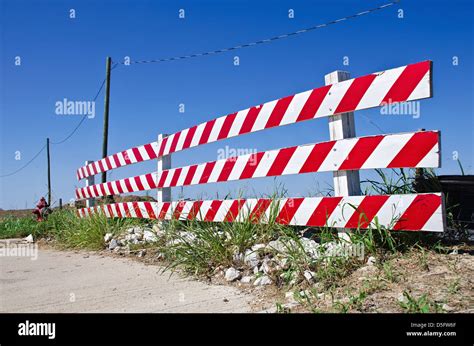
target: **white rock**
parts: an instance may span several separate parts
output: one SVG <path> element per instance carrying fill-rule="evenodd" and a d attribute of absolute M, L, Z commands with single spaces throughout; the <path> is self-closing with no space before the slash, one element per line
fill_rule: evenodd
<path fill-rule="evenodd" d="M 244 254 L 240 253 L 234 253 L 233 256 L 233 261 L 237 263 L 245 261 L 244 260 Z"/>
<path fill-rule="evenodd" d="M 34 241 L 34 239 L 31 233 L 30 235 L 29 235 L 23 239 L 25 240 L 25 241 L 29 243 L 33 243 Z"/>
<path fill-rule="evenodd" d="M 266 274 L 271 274 L 269 273 L 273 272 L 273 268 L 270 266 L 269 261 L 268 259 L 265 259 L 262 264 L 261 268 L 259 269 L 262 271 Z"/>
<path fill-rule="evenodd" d="M 138 257 L 144 257 L 146 254 L 146 249 L 143 249 L 138 252 Z"/>
<path fill-rule="evenodd" d="M 150 230 L 145 230 L 143 233 L 143 240 L 146 242 L 156 242 L 158 239 L 155 233 Z"/>
<path fill-rule="evenodd" d="M 251 282 L 253 278 L 252 276 L 245 276 L 241 278 L 240 282 L 243 283 L 247 284 Z"/>
<path fill-rule="evenodd" d="M 241 273 L 239 271 L 232 267 L 231 267 L 227 269 L 225 273 L 225 277 L 226 281 L 233 281 L 237 279 L 241 276 Z"/>
<path fill-rule="evenodd" d="M 127 228 L 126 233 L 131 234 L 133 234 L 135 232 L 135 228 L 133 227 L 128 229 Z"/>
<path fill-rule="evenodd" d="M 272 284 L 272 281 L 268 276 L 264 275 L 256 279 L 254 283 L 255 286 L 261 286 L 268 285 Z"/>
<path fill-rule="evenodd" d="M 312 258 L 316 259 L 320 257 L 320 248 L 319 250 L 320 245 L 316 241 L 303 237 L 300 240 L 306 253 L 312 257 Z"/>
<path fill-rule="evenodd" d="M 112 239 L 109 244 L 108 248 L 110 249 L 108 250 L 113 250 L 118 247 L 119 247 L 118 241 L 116 239 Z"/>
<path fill-rule="evenodd" d="M 256 274 L 259 272 L 259 267 L 257 266 L 255 266 L 253 270 L 253 273 Z"/>
<path fill-rule="evenodd" d="M 104 242 L 107 243 L 112 239 L 112 233 L 106 233 L 104 237 Z"/>
<path fill-rule="evenodd" d="M 245 252 L 244 259 L 244 263 L 250 267 L 252 268 L 259 265 L 260 259 L 258 253 L 251 250 L 246 250 Z"/>
<path fill-rule="evenodd" d="M 367 265 L 371 266 L 375 265 L 376 261 L 376 258 L 373 256 L 369 256 L 367 261 Z"/>
<path fill-rule="evenodd" d="M 307 270 L 305 270 L 304 273 L 304 277 L 305 277 L 307 281 L 312 282 L 314 279 L 315 273 L 311 271 Z"/>
<path fill-rule="evenodd" d="M 158 236 L 163 236 L 165 232 L 164 233 L 163 226 L 160 222 L 160 224 L 154 224 L 152 228 L 152 231 Z"/>
<path fill-rule="evenodd" d="M 251 249 L 254 251 L 257 251 L 261 249 L 263 249 L 267 246 L 264 244 L 256 244 L 254 245 L 253 245 Z"/>
<path fill-rule="evenodd" d="M 449 254 L 450 255 L 457 255 L 458 253 L 458 248 L 454 248 Z"/>

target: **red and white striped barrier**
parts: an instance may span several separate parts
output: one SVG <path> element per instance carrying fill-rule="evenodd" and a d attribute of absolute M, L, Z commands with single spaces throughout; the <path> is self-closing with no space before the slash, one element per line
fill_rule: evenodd
<path fill-rule="evenodd" d="M 269 102 L 218 118 L 178 132 L 166 137 L 160 143 L 155 142 L 139 147 L 127 150 L 80 168 L 77 172 L 78 179 L 82 179 L 91 175 L 133 163 L 148 160 L 192 147 L 244 134 L 321 117 L 325 117 L 337 114 L 376 107 L 389 103 L 411 101 L 431 97 L 431 61 L 425 61 L 360 77 L 307 91 Z"/>
<path fill-rule="evenodd" d="M 439 147 L 439 131 L 425 131 L 421 132 L 370 136 L 297 146 L 235 157 L 199 164 L 165 170 L 157 176 L 156 172 L 82 188 L 76 190 L 76 198 L 80 199 L 160 188 L 210 183 L 264 177 L 317 172 L 382 168 L 423 167 L 423 168 L 438 167 L 440 162 Z"/>
<path fill-rule="evenodd" d="M 121 203 L 92 208 L 79 209 L 78 214 L 83 217 L 97 212 L 104 213 L 108 217 L 135 217 L 188 220 L 195 219 L 199 221 L 220 222 L 240 222 L 249 218 L 254 222 L 268 222 L 272 214 L 276 216 L 275 222 L 280 224 L 319 227 L 352 228 L 360 228 L 364 229 L 377 224 L 393 230 L 423 231 L 442 232 L 444 228 L 444 221 L 442 197 L 439 193 L 423 194 L 334 197 L 287 198 L 274 201 L 270 199 L 211 200 L 203 201 L 184 201 L 157 203 L 153 202 L 143 202 Z"/>

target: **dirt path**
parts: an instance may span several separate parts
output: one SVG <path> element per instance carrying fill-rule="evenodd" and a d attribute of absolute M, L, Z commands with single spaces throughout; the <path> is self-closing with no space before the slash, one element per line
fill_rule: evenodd
<path fill-rule="evenodd" d="M 135 261 L 90 253 L 39 249 L 36 261 L 29 257 L 0 256 L 0 312 L 251 312 L 249 303 L 254 297 L 233 287 L 211 285 L 193 280 L 180 278 L 177 274 L 170 277 L 169 273 L 161 274 L 160 267 L 153 265 L 145 265 Z"/>

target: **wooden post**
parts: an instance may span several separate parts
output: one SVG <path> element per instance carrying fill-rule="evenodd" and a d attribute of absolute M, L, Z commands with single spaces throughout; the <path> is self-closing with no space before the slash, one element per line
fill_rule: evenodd
<path fill-rule="evenodd" d="M 166 156 L 158 157 L 157 162 L 158 160 L 157 169 L 157 179 L 158 179 L 159 174 L 164 170 L 170 169 L 171 167 L 171 155 L 164 155 Z M 171 201 L 171 188 L 169 187 L 167 188 L 158 188 L 157 191 L 157 202 L 167 202 Z M 160 144 L 161 140 L 169 135 L 159 134 L 158 137 L 158 144 Z M 158 185 L 158 181 L 157 181 L 157 185 Z"/>
<path fill-rule="evenodd" d="M 50 165 L 50 153 L 49 138 L 47 138 L 47 144 L 46 142 L 47 148 L 47 171 L 48 189 L 48 206 L 51 206 L 51 177 L 50 172 L 51 174 Z"/>
<path fill-rule="evenodd" d="M 62 204 L 62 198 L 60 198 L 59 201 L 59 208 L 61 211 L 63 207 Z"/>
<path fill-rule="evenodd" d="M 359 171 L 355 170 L 353 171 L 339 171 L 333 172 L 334 192 L 334 196 L 346 196 L 361 195 Z M 348 112 L 329 117 L 329 124 L 330 140 L 338 140 L 348 138 L 356 137 L 355 131 L 354 112 Z M 335 71 L 325 76 L 325 84 L 328 85 L 344 81 L 350 79 L 350 73 L 345 71 Z M 340 239 L 351 241 L 347 233 L 347 229 L 342 229 L 338 234 Z"/>
<path fill-rule="evenodd" d="M 96 176 L 92 175 L 86 178 L 86 187 L 89 186 L 91 186 L 95 184 L 95 177 Z M 88 198 L 86 201 L 86 206 L 87 208 L 95 206 L 95 199 L 93 198 Z M 85 162 L 85 165 L 87 165 L 94 162 L 95 161 L 89 161 L 89 160 Z"/>
<path fill-rule="evenodd" d="M 102 158 L 107 157 L 108 137 L 109 112 L 110 87 L 110 82 L 111 62 L 111 58 L 107 56 L 106 63 L 106 69 L 105 92 L 104 110 L 103 133 L 103 139 L 102 154 Z M 106 172 L 102 172 L 102 183 L 105 183 L 107 181 L 106 176 Z"/>

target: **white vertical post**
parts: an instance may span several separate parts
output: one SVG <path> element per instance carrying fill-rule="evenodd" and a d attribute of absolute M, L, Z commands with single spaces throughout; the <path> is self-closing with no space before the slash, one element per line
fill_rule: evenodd
<path fill-rule="evenodd" d="M 334 192 L 334 196 L 344 196 L 361 195 L 359 171 L 355 170 L 353 171 L 337 171 L 333 172 Z M 346 138 L 351 138 L 356 136 L 355 131 L 354 112 L 348 112 L 329 117 L 329 124 L 330 140 L 338 140 Z M 350 73 L 345 71 L 335 71 L 326 75 L 325 76 L 325 84 L 328 85 L 344 81 L 350 79 Z M 339 233 L 339 238 L 347 241 L 351 241 L 347 233 L 347 229 L 342 229 Z"/>
<path fill-rule="evenodd" d="M 162 171 L 166 170 L 171 168 L 171 155 L 164 155 L 166 156 L 158 157 L 157 162 L 158 160 L 157 167 L 157 179 Z M 158 188 L 157 191 L 157 202 L 167 202 L 171 201 L 171 188 L 169 187 L 167 188 Z M 159 134 L 158 137 L 158 144 L 160 144 L 161 140 L 169 135 Z M 158 181 L 157 180 L 157 185 L 158 185 Z"/>
<path fill-rule="evenodd" d="M 95 177 L 96 176 L 92 175 L 86 178 L 86 187 L 91 186 L 95 184 Z M 86 206 L 87 208 L 95 206 L 95 198 L 88 198 L 86 201 Z M 94 162 L 89 160 L 85 162 L 85 165 L 87 165 L 91 163 L 93 163 Z"/>

